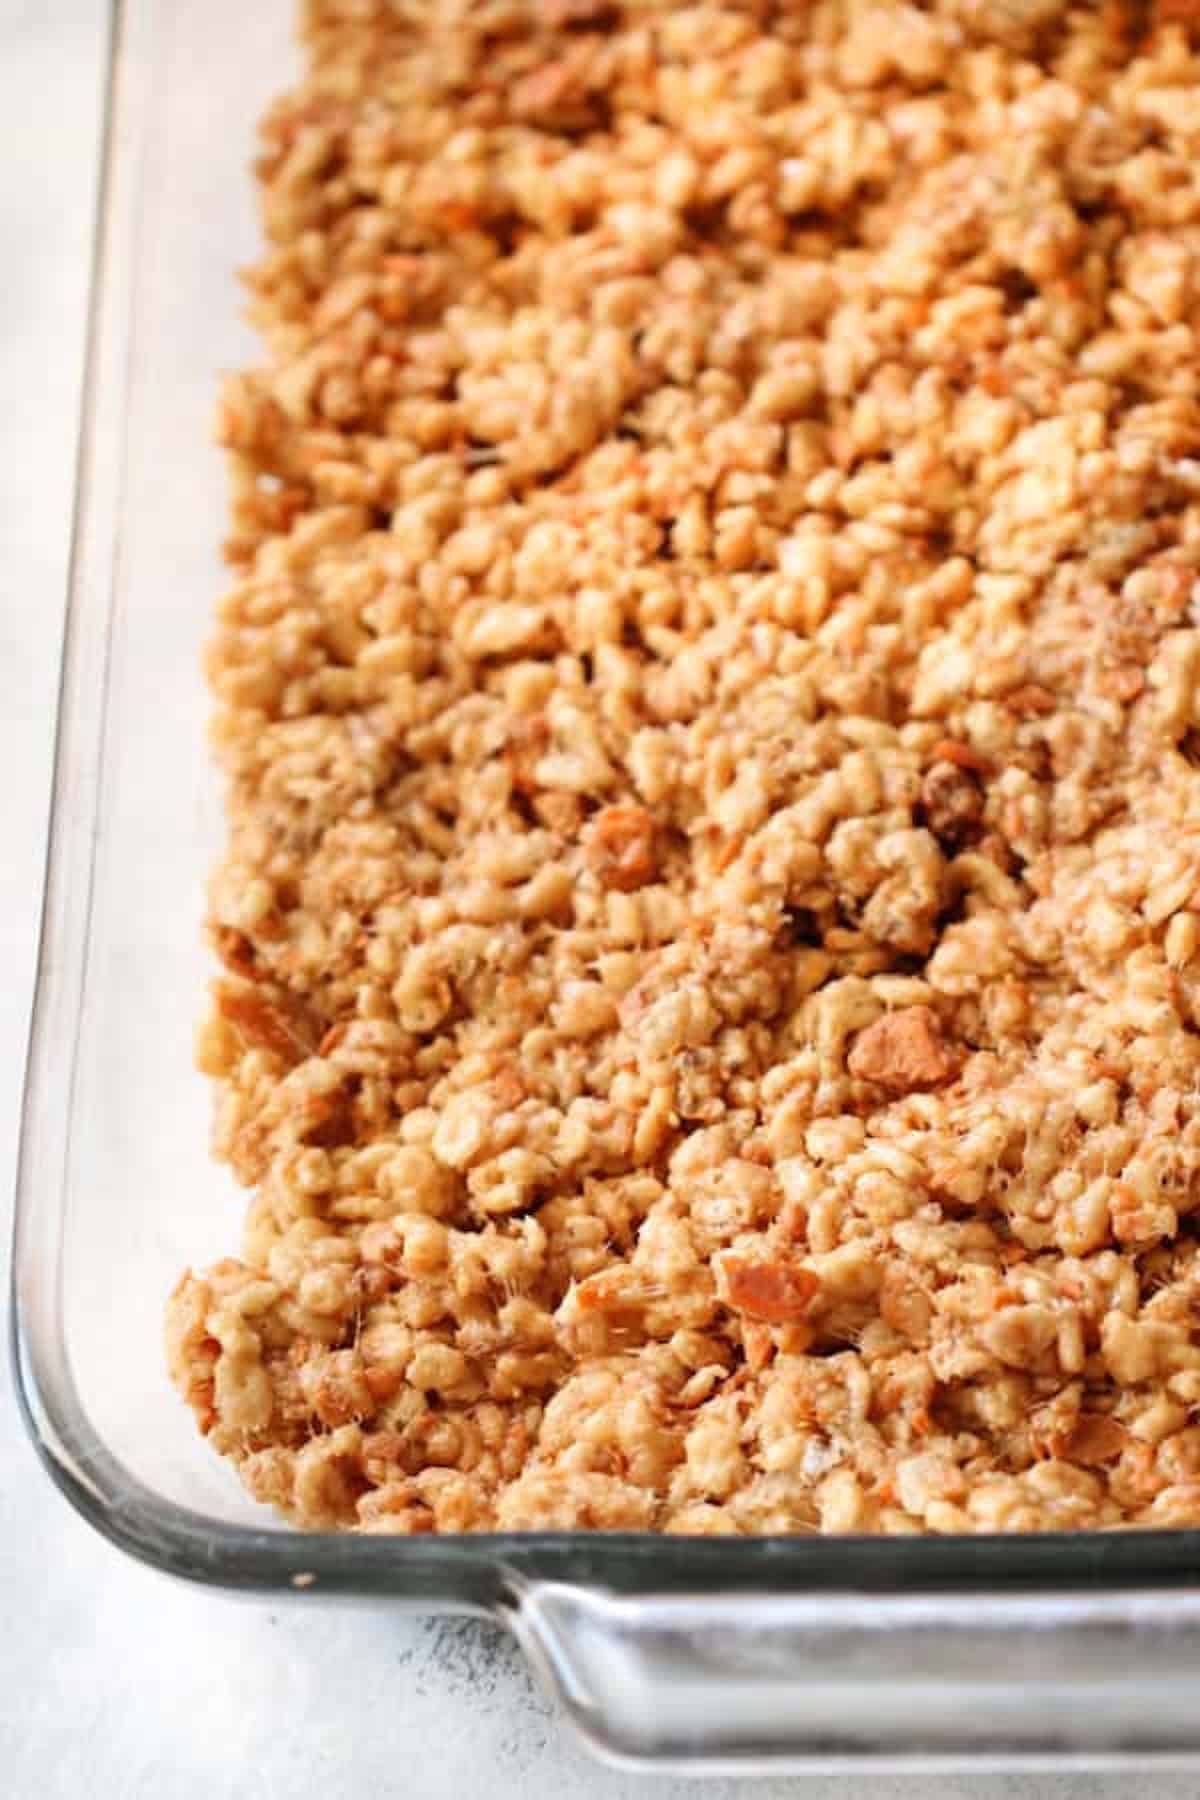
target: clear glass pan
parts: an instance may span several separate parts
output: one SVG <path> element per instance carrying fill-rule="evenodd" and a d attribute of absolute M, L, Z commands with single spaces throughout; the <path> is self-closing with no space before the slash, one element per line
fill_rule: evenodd
<path fill-rule="evenodd" d="M 224 517 L 223 472 L 207 441 L 218 372 L 251 352 L 237 319 L 233 269 L 252 254 L 256 235 L 247 163 L 254 117 L 291 69 L 289 0 L 126 0 L 114 22 L 108 140 L 38 991 L 27 1088 L 17 1214 L 15 1354 L 28 1423 L 51 1475 L 99 1530 L 134 1556 L 179 1575 L 236 1589 L 350 1593 L 490 1613 L 510 1623 L 579 1728 L 611 1757 L 690 1768 L 1037 1759 L 1179 1758 L 1200 1748 L 1200 1532 L 1003 1539 L 709 1541 L 620 1535 L 392 1539 L 307 1535 L 271 1523 L 204 1446 L 166 1381 L 161 1344 L 162 1299 L 183 1266 L 223 1253 L 236 1238 L 242 1198 L 207 1158 L 208 1093 L 191 1068 L 191 1034 L 205 972 L 198 931 L 203 879 L 219 832 L 218 795 L 206 767 L 200 649 L 222 578 L 215 552 Z"/>

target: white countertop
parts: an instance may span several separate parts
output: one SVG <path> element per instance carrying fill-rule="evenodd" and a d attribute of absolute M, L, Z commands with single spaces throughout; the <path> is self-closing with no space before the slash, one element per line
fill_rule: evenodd
<path fill-rule="evenodd" d="M 629 1776 L 594 1767 L 573 1745 L 502 1634 L 467 1621 L 399 1617 L 393 1609 L 235 1600 L 173 1584 L 126 1560 L 91 1532 L 52 1489 L 25 1441 L 6 1368 L 0 1376 L 0 1788 L 12 1800 L 164 1800 L 406 1794 L 425 1800 L 476 1794 L 614 1800 L 619 1796 L 827 1795 L 836 1800 L 1116 1797 L 1138 1793 L 1172 1800 L 1197 1793 L 1196 1776 L 1004 1776 L 699 1783 Z M 82 349 L 106 8 L 102 0 L 0 0 L 0 104 L 6 154 L 0 167 L 0 238 L 5 252 L 0 294 L 0 524 L 4 598 L 0 605 L 0 745 L 6 837 L 0 872 L 0 1154 L 12 1165 L 40 892 Z M 0 1220 L 0 1271 L 7 1269 L 7 1218 Z M 0 1210 L 6 1210 L 12 1180 L 0 1178 Z"/>

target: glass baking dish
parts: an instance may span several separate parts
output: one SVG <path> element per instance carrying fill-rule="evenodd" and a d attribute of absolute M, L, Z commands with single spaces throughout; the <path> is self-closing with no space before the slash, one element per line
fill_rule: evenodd
<path fill-rule="evenodd" d="M 15 1355 L 27 1419 L 48 1470 L 83 1514 L 115 1544 L 167 1572 L 232 1589 L 346 1594 L 490 1614 L 508 1623 L 592 1746 L 621 1761 L 696 1768 L 1185 1757 L 1200 1750 L 1200 1533 L 1188 1531 L 1041 1538 L 716 1540 L 564 1534 L 443 1539 L 307 1535 L 270 1522 L 205 1447 L 166 1380 L 161 1343 L 163 1299 L 181 1268 L 223 1253 L 236 1238 L 243 1198 L 206 1156 L 209 1092 L 191 1068 L 191 1037 L 206 972 L 198 934 L 203 879 L 220 832 L 219 797 L 206 765 L 200 651 L 222 576 L 214 553 L 224 519 L 223 470 L 207 442 L 219 371 L 252 353 L 238 320 L 233 268 L 252 254 L 257 236 L 246 166 L 254 116 L 290 73 L 290 0 L 127 0 L 114 19 L 108 130 L 43 931 L 20 1164 L 15 1267 Z"/>

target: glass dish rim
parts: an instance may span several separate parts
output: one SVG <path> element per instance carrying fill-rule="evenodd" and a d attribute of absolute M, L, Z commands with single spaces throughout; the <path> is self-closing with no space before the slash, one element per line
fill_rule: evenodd
<path fill-rule="evenodd" d="M 56 717 L 54 764 L 36 977 L 19 1137 L 10 1305 L 11 1351 L 20 1410 L 42 1462 L 61 1491 L 100 1534 L 141 1561 L 178 1576 L 232 1590 L 304 1590 L 403 1597 L 426 1606 L 501 1610 L 527 1582 L 552 1581 L 619 1594 L 923 1592 L 1038 1595 L 1070 1589 L 1159 1590 L 1194 1581 L 1200 1568 L 1200 1529 L 913 1538 L 773 1536 L 721 1539 L 640 1533 L 560 1532 L 397 1538 L 233 1525 L 166 1500 L 130 1473 L 97 1434 L 80 1401 L 67 1355 L 61 1304 L 61 1268 L 68 1227 L 65 1165 L 92 920 L 93 883 L 73 884 L 62 877 L 69 857 L 82 855 L 85 872 L 98 833 L 102 787 L 97 770 L 80 780 L 79 745 L 97 744 L 109 697 L 106 684 L 79 679 L 90 653 L 103 675 L 116 593 L 115 554 L 122 489 L 119 474 L 99 551 L 89 527 L 97 507 L 97 419 L 105 406 L 123 419 L 122 385 L 133 311 L 112 290 L 135 215 L 144 134 L 126 97 L 155 5 L 110 0 L 109 48 L 65 622 Z M 85 601 L 98 583 L 103 597 L 102 617 L 88 617 Z M 58 1179 L 41 1179 L 47 1155 L 62 1164 Z"/>

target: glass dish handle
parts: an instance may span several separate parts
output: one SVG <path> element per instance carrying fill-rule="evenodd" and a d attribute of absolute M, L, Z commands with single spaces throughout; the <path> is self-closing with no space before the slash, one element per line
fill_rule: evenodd
<path fill-rule="evenodd" d="M 503 1610 L 538 1673 L 595 1752 L 624 1764 L 735 1772 L 870 1763 L 1064 1758 L 1189 1757 L 1200 1751 L 1200 1592 L 974 1595 L 725 1593 L 705 1598 L 645 1595 L 630 1598 L 550 1581 L 518 1587 Z"/>

